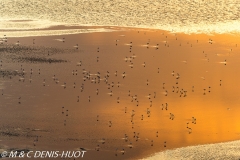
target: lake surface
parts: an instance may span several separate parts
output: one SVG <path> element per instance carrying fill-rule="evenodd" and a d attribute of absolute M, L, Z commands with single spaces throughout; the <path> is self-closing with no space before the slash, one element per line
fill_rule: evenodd
<path fill-rule="evenodd" d="M 238 151 L 240 131 L 239 122 L 240 101 L 239 80 L 239 42 L 239 9 L 240 5 L 238 1 L 179 1 L 120 1 L 69 1 L 65 0 L 53 1 L 49 0 L 13 1 L 0 1 L 0 21 L 0 108 L 2 112 L 0 120 L 0 151 L 18 149 L 60 151 L 86 151 L 84 159 L 202 159 L 239 159 L 240 155 Z"/>

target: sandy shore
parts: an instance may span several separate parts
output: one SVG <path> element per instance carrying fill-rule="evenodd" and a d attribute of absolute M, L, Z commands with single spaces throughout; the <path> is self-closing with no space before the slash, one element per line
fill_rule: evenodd
<path fill-rule="evenodd" d="M 165 31 L 127 28 L 123 30 L 119 29 L 113 32 L 86 33 L 56 36 L 48 36 L 16 38 L 10 37 L 0 45 L 0 92 L 0 108 L 5 114 L 1 114 L 0 129 L 0 150 L 22 149 L 26 148 L 30 150 L 87 150 L 84 159 L 139 159 L 147 157 L 155 153 L 175 148 L 238 140 L 240 135 L 239 120 L 239 73 L 239 35 L 191 35 L 170 33 Z M 198 155 L 206 153 L 199 151 Z M 178 152 L 184 152 L 180 148 Z"/>
<path fill-rule="evenodd" d="M 156 160 L 158 159 L 165 160 L 172 159 L 170 160 L 187 159 L 196 159 L 200 160 L 211 159 L 231 159 L 235 160 L 239 159 L 239 154 L 240 156 L 239 149 L 239 140 L 237 141 L 228 142 L 222 143 L 211 144 L 203 145 L 191 146 L 174 149 L 168 150 L 161 152 L 155 154 L 150 157 L 149 157 L 145 159 L 152 160 Z"/>

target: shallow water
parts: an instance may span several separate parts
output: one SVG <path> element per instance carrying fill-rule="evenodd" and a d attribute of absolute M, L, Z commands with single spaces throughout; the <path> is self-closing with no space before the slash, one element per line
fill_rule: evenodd
<path fill-rule="evenodd" d="M 6 31 L 0 32 L 1 33 L 4 35 L 6 35 L 8 37 L 29 37 L 46 36 L 51 36 L 62 35 L 79 34 L 86 33 L 103 32 L 110 32 L 117 31 L 109 28 L 104 28 L 86 29 L 76 29 L 62 28 L 61 30 L 59 29 L 56 30 L 52 29 L 37 30 L 33 30 L 29 31 L 29 30 L 22 31 L 16 30 L 18 31 Z"/>
<path fill-rule="evenodd" d="M 146 157 L 154 153 L 164 150 L 195 145 L 230 141 L 239 139 L 239 95 L 239 58 L 238 37 L 229 35 L 214 35 L 216 36 L 172 34 L 162 31 L 140 31 L 136 30 L 61 36 L 35 37 L 34 45 L 32 37 L 22 38 L 9 38 L 7 43 L 1 46 L 1 71 L 16 71 L 25 74 L 13 75 L 11 80 L 9 76 L 1 76 L 2 91 L 0 107 L 4 112 L 1 116 L 0 132 L 1 149 L 21 148 L 27 148 L 31 150 L 78 150 L 84 147 L 87 151 L 85 159 L 134 159 Z M 61 63 L 52 63 L 40 61 L 26 61 L 26 57 L 31 57 L 60 60 L 65 60 Z M 15 53 L 5 47 L 16 47 Z M 101 76 L 99 84 L 97 76 Z M 40 139 L 35 142 L 37 135 Z M 124 148 L 125 154 L 120 153 Z M 98 144 L 100 149 L 96 151 Z"/>
<path fill-rule="evenodd" d="M 200 159 L 239 159 L 240 155 L 238 151 L 239 142 L 233 140 L 238 140 L 240 135 L 239 120 L 239 61 L 239 34 L 233 34 L 239 32 L 239 2 L 234 0 L 228 1 L 223 0 L 213 1 L 184 0 L 160 1 L 117 1 L 73 1 L 65 0 L 25 1 L 21 0 L 7 1 L 0 0 L 0 32 L 1 36 L 0 55 L 0 108 L 2 112 L 0 120 L 0 151 L 16 149 L 43 150 L 87 150 L 85 159 L 137 159 L 147 157 L 147 159 Z M 221 35 L 213 33 L 232 33 Z M 135 27 L 139 28 L 121 28 L 119 27 Z M 187 33 L 192 35 L 180 34 L 180 32 Z M 218 144 L 210 143 L 225 142 Z"/>

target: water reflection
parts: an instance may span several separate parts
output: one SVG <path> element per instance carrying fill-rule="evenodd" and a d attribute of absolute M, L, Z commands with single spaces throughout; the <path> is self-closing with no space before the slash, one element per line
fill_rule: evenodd
<path fill-rule="evenodd" d="M 229 141 L 239 139 L 238 107 L 240 94 L 237 86 L 239 81 L 238 71 L 239 49 L 234 45 L 238 42 L 231 35 L 226 36 L 229 43 L 218 42 L 218 35 L 212 38 L 215 43 L 209 44 L 207 35 L 175 35 L 164 32 L 133 31 L 127 32 L 117 32 L 71 35 L 65 36 L 65 42 L 54 40 L 63 38 L 62 36 L 50 37 L 36 37 L 34 46 L 30 37 L 20 40 L 23 44 L 14 45 L 18 38 L 9 38 L 8 44 L 1 45 L 2 71 L 19 71 L 10 79 L 9 75 L 1 78 L 4 82 L 4 94 L 1 98 L 0 106 L 5 112 L 1 117 L 0 138 L 5 146 L 19 148 L 26 147 L 30 149 L 43 150 L 86 149 L 90 159 L 98 157 L 105 159 L 112 159 L 117 156 L 122 156 L 121 159 L 134 158 L 141 158 L 156 152 L 174 148 L 192 145 Z M 231 56 L 227 56 L 227 65 L 218 62 L 224 60 L 215 54 L 225 52 L 222 48 L 234 48 L 231 52 Z M 159 44 L 159 49 L 142 47 L 147 42 L 154 45 Z M 168 45 L 162 44 L 161 41 L 168 41 Z M 129 42 L 131 42 L 131 52 L 129 52 Z M 119 38 L 117 47 L 114 41 Z M 77 42 L 79 49 L 73 47 Z M 210 61 L 201 61 L 207 57 Z M 5 95 L 11 95 L 11 100 Z M 25 42 L 29 46 L 22 46 Z M 133 68 L 128 65 L 134 64 Z M 182 60 L 188 62 L 183 64 Z M 95 57 L 99 57 L 98 62 Z"/>

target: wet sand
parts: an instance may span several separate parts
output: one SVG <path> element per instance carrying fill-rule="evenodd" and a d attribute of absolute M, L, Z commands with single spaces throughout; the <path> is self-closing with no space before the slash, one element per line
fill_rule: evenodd
<path fill-rule="evenodd" d="M 0 149 L 9 150 L 13 148 L 35 150 L 79 150 L 83 148 L 87 151 L 83 159 L 138 159 L 147 157 L 155 153 L 176 148 L 198 145 L 238 140 L 240 135 L 239 120 L 238 114 L 240 110 L 238 106 L 240 102 L 239 79 L 239 35 L 196 35 L 176 34 L 158 30 L 153 30 L 127 28 L 113 32 L 76 34 L 70 35 L 18 38 L 10 38 L 0 46 L 1 73 L 0 80 L 0 109 L 4 112 L 1 116 L 0 129 Z"/>

